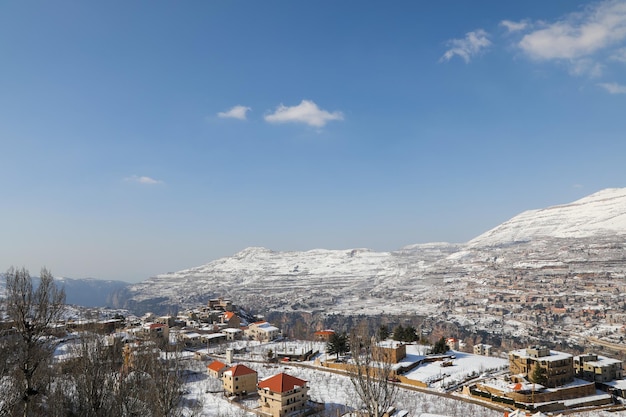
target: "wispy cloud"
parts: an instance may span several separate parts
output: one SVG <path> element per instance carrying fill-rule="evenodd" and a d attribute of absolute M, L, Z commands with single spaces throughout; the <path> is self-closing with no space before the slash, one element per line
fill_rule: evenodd
<path fill-rule="evenodd" d="M 569 71 L 571 75 L 578 76 L 583 76 L 585 75 L 591 78 L 599 78 L 603 73 L 604 66 L 600 63 L 588 58 L 584 58 L 571 61 L 569 65 Z"/>
<path fill-rule="evenodd" d="M 343 120 L 343 114 L 339 111 L 330 112 L 321 109 L 312 101 L 303 99 L 299 105 L 289 107 L 280 104 L 273 113 L 268 114 L 264 117 L 267 122 L 274 123 L 303 123 L 315 127 L 324 127 L 330 121 Z"/>
<path fill-rule="evenodd" d="M 556 22 L 539 24 L 540 28 L 526 34 L 519 43 L 519 47 L 532 58 L 543 60 L 559 59 L 566 60 L 575 60 L 591 56 L 597 52 L 602 50 L 626 39 L 626 0 L 608 0 L 588 6 L 581 12 L 571 14 Z"/>
<path fill-rule="evenodd" d="M 622 85 L 617 83 L 599 83 L 598 86 L 604 89 L 611 94 L 626 94 L 626 85 Z"/>
<path fill-rule="evenodd" d="M 252 108 L 240 105 L 237 105 L 225 112 L 217 112 L 217 116 L 221 118 L 232 118 L 242 120 L 247 120 L 247 113 Z"/>
<path fill-rule="evenodd" d="M 515 22 L 508 20 L 504 20 L 500 22 L 500 26 L 505 27 L 509 33 L 518 32 L 524 30 L 528 27 L 528 22 L 525 21 Z"/>
<path fill-rule="evenodd" d="M 454 57 L 455 55 L 460 57 L 467 63 L 475 56 L 493 44 L 489 39 L 488 33 L 482 29 L 477 29 L 477 30 L 466 33 L 465 37 L 461 39 L 453 39 L 448 41 L 447 45 L 451 47 L 444 54 L 440 59 L 440 62 L 448 61 Z"/>
<path fill-rule="evenodd" d="M 129 182 L 147 185 L 150 185 L 163 184 L 163 181 L 152 178 L 148 176 L 142 176 L 132 175 L 134 176 L 126 177 L 123 181 Z"/>

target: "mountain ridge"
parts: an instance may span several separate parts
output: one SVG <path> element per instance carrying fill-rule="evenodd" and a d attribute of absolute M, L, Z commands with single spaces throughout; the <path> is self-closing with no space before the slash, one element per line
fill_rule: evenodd
<path fill-rule="evenodd" d="M 523 212 L 466 243 L 452 243 L 440 242 L 408 245 L 395 251 L 379 252 L 364 248 L 339 250 L 315 249 L 304 251 L 276 251 L 260 247 L 245 248 L 231 256 L 218 259 L 203 265 L 176 272 L 158 275 L 128 287 L 123 306 L 140 311 L 171 311 L 173 307 L 204 303 L 207 298 L 218 296 L 230 297 L 254 309 L 280 311 L 317 311 L 329 314 L 361 314 L 394 313 L 411 311 L 424 313 L 436 307 L 445 297 L 438 299 L 437 293 L 487 274 L 504 273 L 517 274 L 520 270 L 537 272 L 574 273 L 578 270 L 602 269 L 601 265 L 610 265 L 609 270 L 618 276 L 626 271 L 622 250 L 626 233 L 626 188 L 613 188 L 603 190 L 569 203 Z M 425 302 L 425 293 L 431 301 Z"/>

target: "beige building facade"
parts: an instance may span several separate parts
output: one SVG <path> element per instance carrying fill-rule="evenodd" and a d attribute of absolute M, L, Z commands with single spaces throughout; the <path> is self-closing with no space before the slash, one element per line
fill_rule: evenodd
<path fill-rule="evenodd" d="M 258 384 L 259 403 L 263 412 L 270 414 L 274 417 L 283 417 L 290 414 L 297 414 L 307 409 L 307 404 L 309 399 L 307 381 L 300 379 L 284 373 L 281 373 L 261 381 Z"/>

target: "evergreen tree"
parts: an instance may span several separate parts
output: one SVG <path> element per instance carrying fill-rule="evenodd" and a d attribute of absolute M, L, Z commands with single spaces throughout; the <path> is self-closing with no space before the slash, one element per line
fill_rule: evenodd
<path fill-rule="evenodd" d="M 392 338 L 396 341 L 402 341 L 404 337 L 405 328 L 401 325 L 399 325 L 394 329 Z"/>
<path fill-rule="evenodd" d="M 547 381 L 546 369 L 542 367 L 538 364 L 535 364 L 532 369 L 532 371 L 529 375 L 529 378 L 531 382 L 538 384 L 544 385 Z"/>
<path fill-rule="evenodd" d="M 337 355 L 337 359 L 341 355 L 345 354 L 349 350 L 348 341 L 347 335 L 345 333 L 341 334 L 334 333 L 330 337 L 327 343 L 327 348 L 326 350 L 328 354 L 333 355 L 333 354 Z"/>
<path fill-rule="evenodd" d="M 434 354 L 443 354 L 449 351 L 450 349 L 445 340 L 443 336 L 433 345 L 432 352 Z"/>
<path fill-rule="evenodd" d="M 378 336 L 379 340 L 386 340 L 390 335 L 389 328 L 384 324 L 379 327 Z"/>

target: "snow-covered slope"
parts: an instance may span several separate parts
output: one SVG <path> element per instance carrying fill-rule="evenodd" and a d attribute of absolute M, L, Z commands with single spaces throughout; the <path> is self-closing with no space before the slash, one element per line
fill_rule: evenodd
<path fill-rule="evenodd" d="M 154 311 L 170 311 L 178 307 L 202 304 L 210 297 L 223 296 L 232 298 L 237 304 L 262 310 L 323 312 L 342 314 L 420 313 L 427 314 L 455 297 L 462 297 L 464 289 L 488 276 L 528 274 L 544 274 L 601 273 L 619 277 L 626 275 L 626 189 L 607 189 L 571 203 L 523 213 L 465 244 L 436 243 L 412 245 L 390 252 L 376 252 L 366 249 L 328 250 L 320 249 L 303 252 L 277 252 L 262 248 L 248 248 L 230 257 L 219 259 L 202 266 L 157 276 L 129 287 L 122 293 L 118 293 L 116 306 L 131 308 L 137 312 Z"/>
<path fill-rule="evenodd" d="M 606 189 L 598 192 L 569 204 L 560 205 L 537 210 L 530 210 L 522 213 L 470 241 L 469 246 L 494 246 L 517 242 L 529 241 L 539 238 L 551 237 L 556 238 L 583 238 L 596 236 L 617 235 L 626 235 L 626 187 L 616 189 Z"/>
<path fill-rule="evenodd" d="M 248 248 L 230 257 L 219 259 L 202 266 L 181 271 L 156 276 L 129 288 L 132 298 L 128 307 L 140 310 L 148 308 L 155 310 L 171 305 L 188 305 L 205 302 L 211 296 L 230 296 L 241 304 L 259 308 L 270 305 L 276 308 L 314 310 L 325 310 L 331 307 L 357 305 L 362 308 L 378 308 L 380 301 L 369 301 L 388 297 L 401 296 L 406 292 L 402 285 L 411 280 L 416 287 L 424 272 L 435 259 L 439 259 L 456 250 L 456 246 L 440 244 L 435 248 L 425 244 L 423 250 L 416 246 L 396 252 L 375 252 L 367 249 L 329 250 L 320 249 L 303 252 L 277 252 L 262 248 Z"/>

